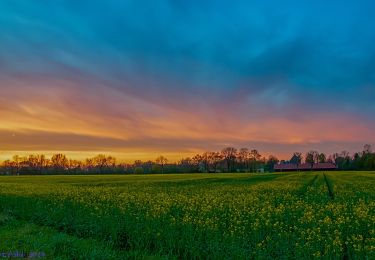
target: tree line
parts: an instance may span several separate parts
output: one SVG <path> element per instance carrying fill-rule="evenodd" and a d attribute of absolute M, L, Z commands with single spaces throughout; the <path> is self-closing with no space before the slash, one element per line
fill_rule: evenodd
<path fill-rule="evenodd" d="M 63 154 L 56 154 L 49 158 L 41 154 L 32 154 L 28 156 L 20 156 L 16 155 L 10 160 L 6 160 L 0 164 L 0 174 L 16 175 L 20 174 L 24 175 L 31 174 L 133 174 L 164 173 L 195 173 L 204 172 L 208 173 L 225 172 L 272 172 L 275 165 L 279 163 L 286 164 L 291 163 L 295 164 L 308 163 L 323 163 L 328 162 L 336 164 L 339 170 L 375 170 L 375 153 L 373 153 L 370 145 L 365 145 L 363 151 L 357 152 L 352 155 L 345 151 L 327 156 L 326 154 L 315 151 L 309 151 L 303 156 L 301 152 L 296 152 L 292 155 L 290 160 L 279 160 L 276 156 L 271 155 L 266 158 L 255 149 L 227 147 L 220 151 L 212 152 L 206 152 L 190 157 L 184 158 L 179 161 L 171 164 L 166 157 L 162 156 L 157 157 L 154 161 L 145 161 L 137 160 L 132 163 L 119 163 L 115 157 L 100 154 L 94 157 L 83 160 L 77 160 L 69 158 Z"/>
<path fill-rule="evenodd" d="M 309 163 L 326 163 L 326 162 L 335 164 L 339 170 L 375 170 L 375 154 L 372 150 L 371 145 L 365 144 L 362 152 L 356 152 L 351 156 L 349 152 L 345 151 L 327 156 L 327 155 L 314 150 L 307 152 L 303 158 L 302 153 L 297 152 L 293 154 L 292 158 L 288 161 L 282 161 L 279 163 L 286 163 L 301 164 L 302 162 Z"/>

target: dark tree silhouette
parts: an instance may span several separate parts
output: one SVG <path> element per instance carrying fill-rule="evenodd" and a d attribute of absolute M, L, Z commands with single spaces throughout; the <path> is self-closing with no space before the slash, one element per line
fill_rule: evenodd
<path fill-rule="evenodd" d="M 157 163 L 161 166 L 162 172 L 163 174 L 164 172 L 164 167 L 167 162 L 168 164 L 168 160 L 167 158 L 163 156 L 158 156 L 160 157 L 156 158 L 156 163 Z"/>
<path fill-rule="evenodd" d="M 302 161 L 302 153 L 298 152 L 295 152 L 290 160 L 290 164 L 291 163 L 295 164 L 300 165 Z"/>
<path fill-rule="evenodd" d="M 234 164 L 235 161 L 237 157 L 237 149 L 233 147 L 225 147 L 221 152 L 221 154 L 226 163 L 227 167 L 227 171 L 230 172 L 232 171 Z"/>

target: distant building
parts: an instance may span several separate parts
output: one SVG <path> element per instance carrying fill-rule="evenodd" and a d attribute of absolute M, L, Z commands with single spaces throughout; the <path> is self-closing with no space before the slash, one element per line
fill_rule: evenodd
<path fill-rule="evenodd" d="M 274 170 L 278 172 L 298 171 L 311 171 L 309 170 L 318 171 L 322 171 L 337 170 L 337 166 L 335 164 L 331 163 L 315 163 L 313 164 L 309 163 L 297 164 L 288 163 L 284 164 L 278 164 L 274 166 Z"/>

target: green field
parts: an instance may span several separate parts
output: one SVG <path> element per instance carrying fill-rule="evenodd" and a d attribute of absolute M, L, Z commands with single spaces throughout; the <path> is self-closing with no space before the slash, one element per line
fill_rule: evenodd
<path fill-rule="evenodd" d="M 210 174 L 111 176 L 22 176 L 0 177 L 0 252 L 41 252 L 49 259 L 110 259 L 159 257 L 164 258 L 211 258 L 300 259 L 319 258 L 336 259 L 375 259 L 375 172 L 310 172 L 305 173 L 253 174 Z"/>

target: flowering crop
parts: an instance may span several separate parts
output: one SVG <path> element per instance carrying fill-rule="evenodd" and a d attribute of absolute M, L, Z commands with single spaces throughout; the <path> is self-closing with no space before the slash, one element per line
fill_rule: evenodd
<path fill-rule="evenodd" d="M 225 257 L 248 258 L 353 258 L 366 258 L 370 259 L 375 257 L 375 202 L 374 173 L 346 172 L 334 172 L 328 173 L 308 172 L 310 173 L 264 174 L 233 174 L 207 175 L 201 174 L 137 176 L 100 176 L 20 177 L 13 178 L 5 177 L 0 179 L 0 197 L 2 210 L 11 210 L 15 216 L 55 228 L 82 237 L 90 237 L 111 242 L 115 248 L 139 250 L 163 256 L 186 258 L 199 257 L 221 258 Z"/>

